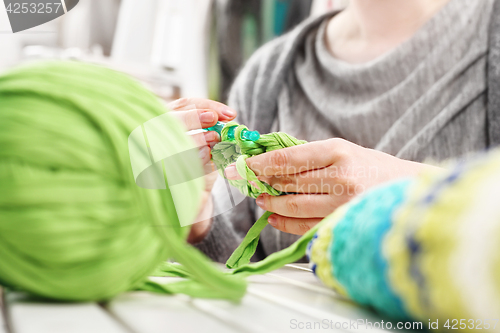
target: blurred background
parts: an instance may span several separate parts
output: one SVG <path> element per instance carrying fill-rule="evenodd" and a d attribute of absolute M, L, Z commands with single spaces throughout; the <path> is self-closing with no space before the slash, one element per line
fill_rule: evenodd
<path fill-rule="evenodd" d="M 185 96 L 209 98 L 225 102 L 231 84 L 244 63 L 258 47 L 270 40 L 285 33 L 304 20 L 312 16 L 319 16 L 329 11 L 343 9 L 349 0 L 80 0 L 77 7 L 58 19 L 15 35 L 11 31 L 5 7 L 0 4 L 0 72 L 23 62 L 44 59 L 70 59 L 103 64 L 130 74 L 143 82 L 163 99 L 170 100 Z"/>

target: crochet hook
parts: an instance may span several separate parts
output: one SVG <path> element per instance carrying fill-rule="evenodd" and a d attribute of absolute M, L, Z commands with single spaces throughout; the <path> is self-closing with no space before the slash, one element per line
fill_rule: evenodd
<path fill-rule="evenodd" d="M 256 141 L 260 139 L 260 133 L 257 131 L 242 130 L 244 131 L 241 131 L 241 139 L 249 141 Z M 204 129 L 207 131 L 215 131 L 219 133 L 221 136 L 221 132 L 224 127 L 227 124 L 219 121 L 214 126 Z M 234 138 L 234 132 L 237 126 L 232 126 L 228 131 L 228 138 L 231 140 L 235 139 Z"/>

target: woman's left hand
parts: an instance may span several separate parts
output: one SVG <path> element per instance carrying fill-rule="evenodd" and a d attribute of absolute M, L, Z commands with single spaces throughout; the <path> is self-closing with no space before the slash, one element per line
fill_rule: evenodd
<path fill-rule="evenodd" d="M 202 194 L 202 202 L 200 211 L 196 219 L 199 222 L 192 225 L 187 241 L 193 244 L 201 241 L 209 231 L 212 223 L 213 205 L 211 191 L 217 177 L 216 169 L 211 160 L 211 147 L 221 140 L 218 133 L 213 131 L 198 133 L 191 136 L 195 143 L 199 148 L 200 161 L 204 167 L 205 175 L 205 190 Z M 213 126 L 218 121 L 232 121 L 236 116 L 236 111 L 221 103 L 205 99 L 197 98 L 184 98 L 168 103 L 168 108 L 174 112 L 170 114 L 182 122 L 187 130 L 196 130 Z"/>
<path fill-rule="evenodd" d="M 275 228 L 288 233 L 302 235 L 341 205 L 369 188 L 388 181 L 417 175 L 425 169 L 435 167 L 428 165 L 400 159 L 385 153 L 362 147 L 342 139 L 335 138 L 330 140 L 319 141 L 269 152 L 247 159 L 247 164 L 255 173 L 259 180 L 267 183 L 277 190 L 294 194 L 289 194 L 275 197 L 265 194 L 258 197 L 256 201 L 258 206 L 264 210 L 275 212 L 268 219 L 269 223 Z M 234 164 L 227 167 L 225 172 L 227 179 L 241 179 Z"/>

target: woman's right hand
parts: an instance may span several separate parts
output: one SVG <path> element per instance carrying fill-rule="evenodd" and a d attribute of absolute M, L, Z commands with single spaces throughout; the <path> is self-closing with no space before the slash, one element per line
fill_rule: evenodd
<path fill-rule="evenodd" d="M 193 224 L 188 238 L 188 242 L 195 243 L 201 242 L 210 229 L 212 220 L 213 204 L 211 195 L 211 191 L 217 177 L 216 169 L 211 159 L 211 148 L 220 140 L 219 133 L 212 131 L 191 135 L 199 148 L 199 152 L 205 171 L 205 190 L 203 194 L 201 209 L 196 219 L 197 223 Z M 207 99 L 195 98 L 182 98 L 168 104 L 168 108 L 174 111 L 170 114 L 174 116 L 184 124 L 188 131 L 211 127 L 219 121 L 227 122 L 233 120 L 236 116 L 236 111 L 221 103 Z"/>
<path fill-rule="evenodd" d="M 262 210 L 273 212 L 268 219 L 269 223 L 275 228 L 281 231 L 299 235 L 303 235 L 340 206 L 360 194 L 371 188 L 394 180 L 414 177 L 427 170 L 440 170 L 434 166 L 401 159 L 380 151 L 366 148 L 340 138 L 335 138 L 326 140 L 310 142 L 306 144 L 276 150 L 252 157 L 246 160 L 248 167 L 254 171 L 259 180 L 268 184 L 277 190 L 288 193 L 280 196 L 260 195 L 255 202 Z M 237 180 L 242 179 L 237 170 L 234 163 L 225 169 L 225 176 L 230 180 Z"/>

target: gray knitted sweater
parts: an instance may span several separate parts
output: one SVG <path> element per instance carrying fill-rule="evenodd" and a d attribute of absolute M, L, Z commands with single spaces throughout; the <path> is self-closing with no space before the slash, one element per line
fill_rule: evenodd
<path fill-rule="evenodd" d="M 332 14 L 305 22 L 288 34 L 273 41 L 256 52 L 243 69 L 233 87 L 229 104 L 239 112 L 238 121 L 263 133 L 279 130 L 309 141 L 341 137 L 360 145 L 380 150 L 405 159 L 420 161 L 427 159 L 442 160 L 500 144 L 500 0 L 452 0 L 409 40 L 387 54 L 366 64 L 352 65 L 340 61 L 329 55 L 324 42 L 325 26 Z M 257 218 L 263 213 L 255 204 L 253 199 L 230 196 L 224 183 L 220 182 L 213 191 L 217 215 L 209 235 L 197 246 L 215 261 L 225 261 Z M 256 259 L 260 259 L 291 244 L 298 237 L 282 233 L 268 226 L 263 232 Z"/>

